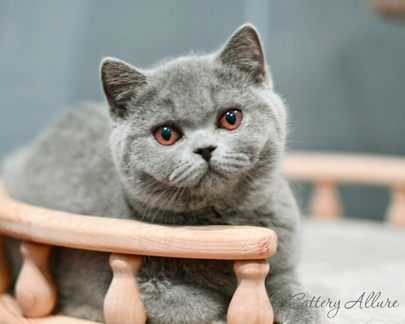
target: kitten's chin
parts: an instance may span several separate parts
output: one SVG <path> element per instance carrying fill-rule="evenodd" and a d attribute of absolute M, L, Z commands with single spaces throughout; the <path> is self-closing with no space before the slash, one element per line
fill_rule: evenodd
<path fill-rule="evenodd" d="M 207 195 L 213 195 L 230 189 L 238 183 L 238 178 L 236 174 L 232 177 L 226 177 L 222 174 L 214 169 L 209 167 L 200 179 L 198 183 L 193 187 L 202 194 Z"/>
<path fill-rule="evenodd" d="M 226 177 L 217 171 L 210 167 L 207 167 L 205 171 L 201 173 L 198 177 L 177 183 L 171 183 L 170 181 L 164 182 L 168 185 L 175 190 L 176 188 L 181 189 L 188 189 L 191 194 L 196 196 L 201 195 L 208 196 L 206 195 L 217 194 L 227 189 L 229 189 L 232 184 L 237 182 L 237 180 L 232 178 Z"/>
<path fill-rule="evenodd" d="M 169 178 L 159 179 L 153 176 L 153 181 L 154 183 L 153 188 L 160 187 L 162 191 L 174 193 L 181 192 L 185 193 L 187 192 L 192 196 L 206 196 L 204 197 L 215 195 L 232 189 L 239 182 L 243 170 L 238 170 L 231 172 L 224 172 L 221 170 L 217 170 L 216 166 L 210 166 L 205 164 L 190 176 L 182 179 L 180 181 L 176 178 L 174 181 Z M 148 176 L 152 178 L 152 174 Z"/>
<path fill-rule="evenodd" d="M 228 191 L 235 189 L 240 178 L 237 174 L 233 174 L 231 179 L 212 169 L 208 168 L 199 178 L 197 182 L 183 182 L 175 184 L 171 183 L 168 179 L 163 180 L 159 180 L 155 178 L 148 181 L 149 185 L 141 190 L 131 190 L 137 194 L 129 194 L 131 205 L 141 213 L 145 212 L 150 213 L 154 210 L 177 212 L 186 212 L 192 210 L 196 210 L 210 206 L 213 200 L 218 199 L 218 196 L 222 195 Z"/>

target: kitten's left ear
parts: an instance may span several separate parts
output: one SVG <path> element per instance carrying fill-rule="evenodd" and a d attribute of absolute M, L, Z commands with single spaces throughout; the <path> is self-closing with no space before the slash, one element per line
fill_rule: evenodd
<path fill-rule="evenodd" d="M 244 24 L 233 34 L 218 57 L 222 63 L 235 66 L 240 70 L 248 73 L 253 80 L 257 83 L 260 83 L 264 81 L 267 73 L 264 53 L 258 32 L 254 26 L 250 24 Z"/>

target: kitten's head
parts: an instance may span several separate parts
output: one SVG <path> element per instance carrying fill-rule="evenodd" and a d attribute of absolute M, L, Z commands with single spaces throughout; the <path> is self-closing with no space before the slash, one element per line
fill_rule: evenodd
<path fill-rule="evenodd" d="M 128 194 L 145 203 L 153 204 L 161 208 L 171 208 L 169 201 L 176 198 L 174 194 L 186 194 L 200 198 L 194 201 L 209 201 L 237 188 L 243 192 L 242 184 L 246 186 L 258 177 L 264 177 L 277 167 L 285 146 L 286 113 L 280 98 L 274 93 L 270 74 L 266 64 L 262 46 L 257 30 L 247 23 L 238 29 L 218 53 L 203 56 L 193 55 L 179 58 L 163 64 L 152 70 L 141 71 L 128 64 L 113 58 L 104 59 L 101 66 L 101 75 L 104 91 L 109 104 L 114 127 L 111 137 L 111 144 L 114 160 Z"/>

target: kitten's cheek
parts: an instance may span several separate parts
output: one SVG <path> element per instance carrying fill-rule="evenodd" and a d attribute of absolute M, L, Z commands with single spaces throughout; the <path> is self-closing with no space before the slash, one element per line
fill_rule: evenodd
<path fill-rule="evenodd" d="M 216 149 L 212 152 L 212 158 L 219 158 L 223 156 L 228 152 L 230 151 L 229 147 L 225 144 L 223 143 L 219 143 L 216 145 Z"/>

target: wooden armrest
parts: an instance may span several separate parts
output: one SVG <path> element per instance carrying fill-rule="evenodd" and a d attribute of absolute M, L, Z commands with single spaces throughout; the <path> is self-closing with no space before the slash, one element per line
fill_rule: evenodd
<path fill-rule="evenodd" d="M 154 225 L 133 220 L 127 220 L 79 215 L 46 209 L 17 202 L 9 197 L 0 183 L 0 233 L 28 241 L 34 241 L 38 243 L 90 250 L 128 254 L 168 257 L 233 260 L 260 259 L 268 258 L 276 252 L 277 244 L 277 237 L 274 231 L 266 228 L 247 226 L 172 226 Z"/>
<path fill-rule="evenodd" d="M 342 183 L 362 184 L 384 186 L 401 185 L 405 185 L 405 158 L 391 156 L 364 154 L 340 153 L 301 152 L 297 151 L 287 156 L 284 161 L 283 169 L 286 176 L 300 180 L 312 182 L 323 181 L 332 181 Z"/>

